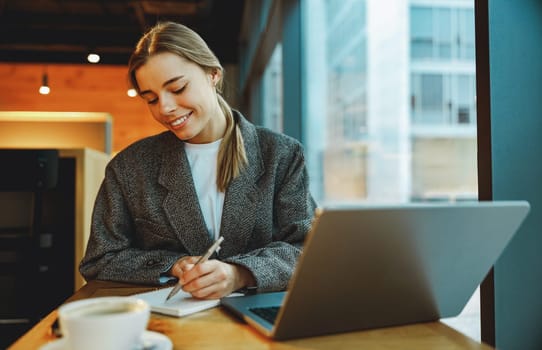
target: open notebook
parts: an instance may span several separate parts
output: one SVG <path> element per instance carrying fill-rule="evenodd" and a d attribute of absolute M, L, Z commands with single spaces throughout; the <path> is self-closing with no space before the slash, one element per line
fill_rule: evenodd
<path fill-rule="evenodd" d="M 158 313 L 179 317 L 188 315 L 218 306 L 221 303 L 219 299 L 206 300 L 193 298 L 190 294 L 180 290 L 177 294 L 167 301 L 166 300 L 167 296 L 174 287 L 168 287 L 149 292 L 141 293 L 132 296 L 145 300 L 150 306 L 152 311 Z M 238 293 L 234 293 L 229 296 L 243 295 Z"/>

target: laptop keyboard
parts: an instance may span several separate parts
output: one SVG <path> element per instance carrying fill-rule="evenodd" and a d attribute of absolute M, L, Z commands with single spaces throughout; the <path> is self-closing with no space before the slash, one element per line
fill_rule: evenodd
<path fill-rule="evenodd" d="M 273 306 L 269 307 L 264 307 L 250 308 L 249 310 L 268 322 L 272 324 L 274 324 L 275 321 L 277 316 L 280 309 L 280 307 L 276 306 Z"/>

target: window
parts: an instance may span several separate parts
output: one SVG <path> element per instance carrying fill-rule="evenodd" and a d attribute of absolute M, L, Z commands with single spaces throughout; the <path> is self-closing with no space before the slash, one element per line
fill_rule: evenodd
<path fill-rule="evenodd" d="M 424 0 L 424 5 L 413 5 L 406 0 L 392 11 L 385 2 L 366 0 L 311 0 L 303 17 L 304 49 L 303 64 L 306 68 L 307 84 L 303 87 L 306 92 L 305 140 L 310 173 L 317 199 L 321 203 L 338 201 L 361 202 L 402 202 L 426 200 L 476 199 L 477 193 L 476 172 L 476 146 L 475 71 L 473 51 L 473 3 L 460 2 L 457 7 L 440 5 L 442 1 L 429 2 Z"/>
<path fill-rule="evenodd" d="M 411 120 L 413 125 L 470 125 L 474 127 L 476 123 L 475 78 L 475 73 L 467 74 L 435 73 L 420 73 L 414 72 L 411 76 Z"/>
<path fill-rule="evenodd" d="M 391 12 L 389 2 L 374 0 L 311 0 L 303 19 L 305 48 L 303 58 L 308 83 L 303 87 L 306 92 L 305 139 L 307 156 L 313 191 L 320 203 L 339 202 L 390 202 L 471 200 L 477 198 L 475 69 L 474 54 L 474 1 L 459 1 L 456 7 L 440 1 L 423 1 L 423 6 L 407 0 L 395 2 Z M 448 322 L 479 339 L 479 328 L 470 326 L 479 320 L 478 294 L 475 293 L 460 320 L 455 319 Z"/>
<path fill-rule="evenodd" d="M 433 55 L 433 38 L 434 34 L 432 16 L 432 9 L 427 7 L 423 8 L 412 8 L 410 21 L 411 25 L 411 53 L 413 59 L 419 58 L 432 57 Z"/>
<path fill-rule="evenodd" d="M 436 60 L 448 60 L 452 59 L 465 60 L 474 60 L 474 49 L 475 45 L 474 30 L 474 11 L 471 4 L 466 8 L 463 1 L 462 5 L 455 8 L 450 7 L 432 6 L 424 6 L 418 5 L 412 6 L 410 11 L 411 55 L 413 60 L 427 59 Z M 438 0 L 433 2 L 438 5 Z"/>

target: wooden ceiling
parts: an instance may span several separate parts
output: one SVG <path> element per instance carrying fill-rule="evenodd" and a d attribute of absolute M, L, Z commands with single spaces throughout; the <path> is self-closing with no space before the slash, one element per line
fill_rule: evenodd
<path fill-rule="evenodd" d="M 86 63 L 86 57 L 91 50 L 101 55 L 101 64 L 126 64 L 130 54 L 141 34 L 158 21 L 169 20 L 180 22 L 194 29 L 204 38 L 223 64 L 238 63 L 239 31 L 245 0 L 0 0 L 0 62 Z"/>

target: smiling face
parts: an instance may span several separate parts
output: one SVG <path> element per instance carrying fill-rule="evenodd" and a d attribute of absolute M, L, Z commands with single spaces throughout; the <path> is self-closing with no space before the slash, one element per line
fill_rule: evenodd
<path fill-rule="evenodd" d="M 139 88 L 140 95 L 148 104 L 150 112 L 156 120 L 174 133 L 179 139 L 192 143 L 210 143 L 223 137 L 226 127 L 226 119 L 218 104 L 217 94 L 215 86 L 220 79 L 220 70 L 210 73 L 206 72 L 199 66 L 173 53 L 165 52 L 151 56 L 146 63 L 136 70 L 135 75 Z"/>

